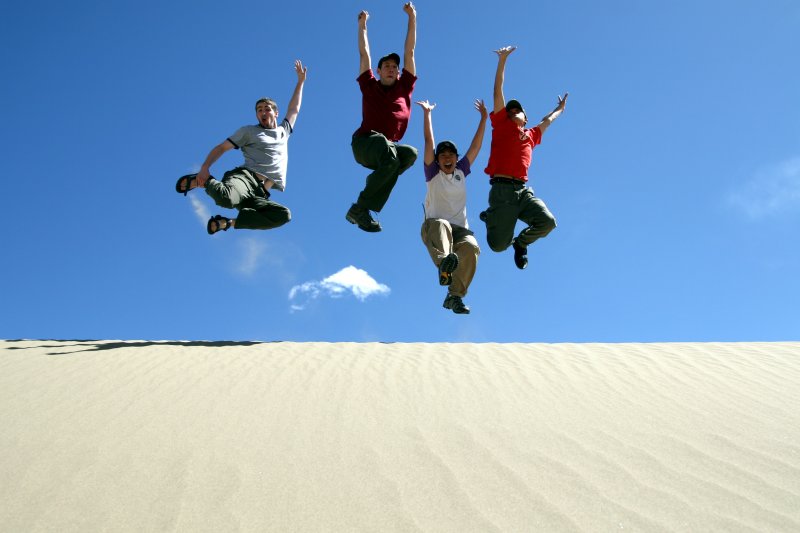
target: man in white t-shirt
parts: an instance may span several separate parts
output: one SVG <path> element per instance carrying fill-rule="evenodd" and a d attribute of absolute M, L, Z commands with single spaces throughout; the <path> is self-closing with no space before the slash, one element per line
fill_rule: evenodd
<path fill-rule="evenodd" d="M 425 218 L 421 230 L 421 237 L 438 271 L 439 285 L 448 286 L 448 293 L 442 305 L 457 314 L 467 314 L 471 311 L 462 301 L 475 274 L 480 248 L 468 224 L 466 210 L 466 177 L 481 148 L 488 114 L 483 101 L 476 99 L 475 106 L 481 116 L 478 127 L 466 155 L 459 160 L 456 146 L 450 141 L 439 142 L 434 151 L 434 140 L 431 113 L 435 106 L 427 101 L 416 102 L 424 111 L 424 167 L 427 189 L 425 204 Z"/>
<path fill-rule="evenodd" d="M 206 192 L 218 206 L 237 209 L 239 213 L 235 220 L 219 215 L 212 216 L 206 225 L 209 234 L 227 230 L 232 227 L 239 229 L 270 229 L 278 227 L 290 221 L 292 215 L 287 207 L 270 200 L 270 189 L 284 191 L 288 161 L 288 142 L 301 106 L 303 87 L 308 69 L 298 60 L 295 64 L 297 84 L 287 108 L 285 118 L 278 124 L 278 106 L 274 100 L 267 98 L 258 99 L 255 107 L 258 124 L 243 126 L 224 141 L 211 150 L 198 173 L 181 176 L 176 185 L 177 192 L 185 194 L 194 188 L 205 187 Z M 225 173 L 221 181 L 210 175 L 210 167 L 227 151 L 234 148 L 242 150 L 245 164 Z"/>

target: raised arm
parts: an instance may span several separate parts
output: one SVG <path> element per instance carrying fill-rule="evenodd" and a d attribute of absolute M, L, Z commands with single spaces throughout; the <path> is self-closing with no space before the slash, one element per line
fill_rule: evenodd
<path fill-rule="evenodd" d="M 505 100 L 503 90 L 505 65 L 508 57 L 516 48 L 516 46 L 506 46 L 494 51 L 498 56 L 498 61 L 493 90 L 494 106 L 493 112 L 496 113 L 505 108 Z"/>
<path fill-rule="evenodd" d="M 404 49 L 404 68 L 411 74 L 416 76 L 415 56 L 414 58 L 416 39 L 416 13 L 415 8 L 412 2 L 407 2 L 403 8 L 408 16 L 408 26 Z"/>
<path fill-rule="evenodd" d="M 423 125 L 424 129 L 424 138 L 425 142 L 424 151 L 424 161 L 425 165 L 429 165 L 433 163 L 435 159 L 434 150 L 434 140 L 431 113 L 436 104 L 431 104 L 427 100 L 415 102 L 423 109 L 424 121 Z"/>
<path fill-rule="evenodd" d="M 208 155 L 202 165 L 200 170 L 197 175 L 197 186 L 204 186 L 209 177 L 210 171 L 210 167 L 226 152 L 236 146 L 227 139 L 213 148 Z"/>
<path fill-rule="evenodd" d="M 476 109 L 481 115 L 479 124 L 470 146 L 467 151 L 466 156 L 469 161 L 470 165 L 472 165 L 477 157 L 482 145 L 488 113 L 487 109 L 483 100 L 476 100 L 474 105 Z"/>
<path fill-rule="evenodd" d="M 358 43 L 360 60 L 359 75 L 371 69 L 371 62 L 367 31 L 367 22 L 369 15 L 367 11 L 361 11 L 358 16 L 358 26 L 359 30 L 358 37 Z"/>
<path fill-rule="evenodd" d="M 558 104 L 555 109 L 545 116 L 537 126 L 542 134 L 556 118 L 558 118 L 565 109 L 566 101 L 569 93 L 565 93 L 563 97 L 558 96 Z"/>
<path fill-rule="evenodd" d="M 295 68 L 297 76 L 297 83 L 287 108 L 285 118 L 293 129 L 302 102 L 302 95 L 304 83 L 307 75 L 307 67 L 303 66 L 300 60 L 295 60 Z"/>

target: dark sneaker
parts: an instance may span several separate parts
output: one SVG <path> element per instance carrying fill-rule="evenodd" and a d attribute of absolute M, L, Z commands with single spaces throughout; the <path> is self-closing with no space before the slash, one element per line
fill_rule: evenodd
<path fill-rule="evenodd" d="M 439 276 L 439 284 L 443 286 L 450 285 L 452 282 L 452 274 L 457 268 L 459 260 L 457 254 L 451 253 L 444 258 L 443 258 L 438 268 Z"/>
<path fill-rule="evenodd" d="M 443 307 L 447 309 L 451 309 L 454 313 L 459 314 L 470 314 L 470 308 L 466 306 L 463 302 L 462 298 L 456 295 L 448 294 L 443 303 Z"/>
<path fill-rule="evenodd" d="M 517 240 L 512 241 L 514 252 L 514 260 L 516 267 L 522 270 L 526 268 L 528 264 L 527 247 L 524 247 L 517 244 Z"/>
<path fill-rule="evenodd" d="M 358 204 L 353 204 L 346 214 L 346 220 L 353 224 L 357 224 L 359 228 L 367 232 L 380 232 L 382 229 L 379 223 L 373 219 L 368 210 L 357 205 Z"/>

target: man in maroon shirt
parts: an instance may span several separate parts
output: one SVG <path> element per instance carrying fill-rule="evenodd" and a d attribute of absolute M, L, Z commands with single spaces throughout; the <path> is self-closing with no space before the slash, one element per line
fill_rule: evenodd
<path fill-rule="evenodd" d="M 555 219 L 543 201 L 535 196 L 533 190 L 527 186 L 529 167 L 534 147 L 541 143 L 542 135 L 549 126 L 564 110 L 568 93 L 558 99 L 558 105 L 533 128 L 526 129 L 527 116 L 519 101 L 511 100 L 506 103 L 503 91 L 505 63 L 508 57 L 517 47 L 504 47 L 496 51 L 498 58 L 494 87 L 494 108 L 490 116 L 492 128 L 492 137 L 489 161 L 485 171 L 490 178 L 489 208 L 480 214 L 480 218 L 486 223 L 488 244 L 493 251 L 502 252 L 513 244 L 515 265 L 520 269 L 527 268 L 527 247 L 538 239 L 547 236 L 556 226 Z M 523 221 L 527 226 L 514 238 L 514 231 L 517 220 Z"/>
<path fill-rule="evenodd" d="M 361 11 L 358 16 L 359 36 L 360 74 L 357 79 L 362 93 L 362 123 L 353 136 L 351 145 L 356 162 L 374 171 L 367 176 L 365 187 L 346 215 L 347 220 L 367 232 L 381 232 L 381 225 L 371 216 L 370 211 L 380 212 L 387 201 L 399 175 L 413 165 L 417 157 L 417 150 L 411 146 L 399 144 L 407 128 L 411 110 L 411 96 L 416 79 L 414 51 L 416 40 L 416 12 L 412 3 L 408 2 L 402 7 L 408 16 L 408 27 L 404 50 L 404 67 L 401 74 L 399 70 L 400 55 L 392 53 L 379 59 L 377 71 L 380 77 L 376 80 L 372 71 L 366 24 L 369 17 L 367 11 Z"/>

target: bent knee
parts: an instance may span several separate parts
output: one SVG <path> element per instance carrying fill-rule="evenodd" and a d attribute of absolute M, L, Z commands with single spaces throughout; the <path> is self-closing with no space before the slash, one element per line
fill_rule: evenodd
<path fill-rule="evenodd" d="M 506 250 L 511 244 L 511 242 L 500 241 L 491 239 L 487 239 L 487 242 L 491 250 L 495 252 L 502 252 Z"/>
<path fill-rule="evenodd" d="M 549 233 L 557 227 L 556 219 L 552 217 L 550 217 L 544 221 L 543 227 L 543 231 L 547 234 Z"/>

